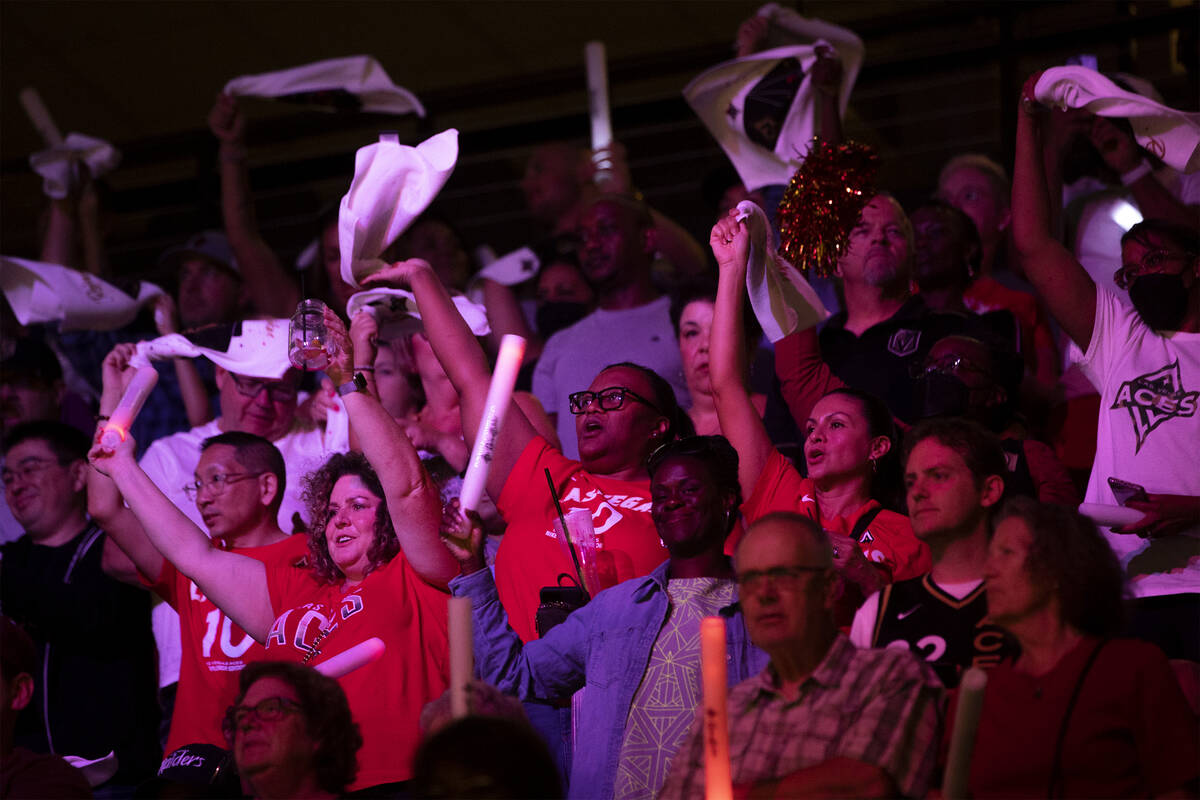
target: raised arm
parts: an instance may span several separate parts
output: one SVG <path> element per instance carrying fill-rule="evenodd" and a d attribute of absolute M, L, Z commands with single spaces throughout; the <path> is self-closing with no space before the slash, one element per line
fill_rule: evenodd
<path fill-rule="evenodd" d="M 1012 204 L 1012 227 L 1013 241 L 1026 276 L 1035 286 L 1042 299 L 1062 327 L 1081 349 L 1087 350 L 1095 323 L 1096 285 L 1070 252 L 1053 236 L 1049 211 L 1050 205 L 1042 161 L 1039 114 L 1032 93 L 1037 75 L 1026 82 L 1018 113 Z"/>
<path fill-rule="evenodd" d="M 103 528 L 108 536 L 129 558 L 140 573 L 154 583 L 159 577 L 165 560 L 146 535 L 140 522 L 130 509 L 126 508 L 119 490 L 110 477 L 95 469 L 89 469 L 87 493 L 89 515 Z M 103 383 L 99 411 L 102 418 L 110 415 L 117 405 L 134 372 L 127 364 L 135 349 L 134 344 L 118 344 L 102 361 L 102 375 Z"/>
<path fill-rule="evenodd" d="M 718 262 L 719 276 L 710 343 L 710 373 L 714 399 L 722 432 L 739 454 L 739 479 L 744 497 L 749 497 L 773 449 L 762 420 L 753 402 L 745 381 L 746 367 L 746 347 L 743 324 L 745 284 L 750 242 L 750 235 L 745 223 L 735 221 L 736 209 L 713 226 L 709 243 Z"/>
<path fill-rule="evenodd" d="M 135 444 L 130 435 L 112 450 L 96 444 L 89 453 L 89 460 L 94 468 L 110 476 L 149 538 L 162 555 L 196 583 L 200 590 L 258 642 L 264 642 L 274 619 L 267 583 L 266 568 L 259 560 L 213 547 L 205 534 L 168 499 L 139 466 L 134 458 Z"/>
<path fill-rule="evenodd" d="M 256 219 L 248 174 L 246 146 L 244 140 L 245 121 L 234 97 L 222 93 L 218 95 L 208 119 L 210 129 L 219 141 L 218 153 L 223 221 L 225 231 L 237 261 L 250 298 L 258 311 L 269 316 L 284 318 L 290 317 L 300 299 L 299 290 L 271 248 L 262 237 Z"/>
<path fill-rule="evenodd" d="M 458 563 L 438 541 L 434 533 L 440 524 L 442 507 L 438 489 L 422 465 L 418 453 L 400 427 L 375 396 L 364 392 L 352 392 L 342 396 L 354 432 L 364 455 L 378 474 L 396 533 L 406 557 L 417 573 L 428 582 L 444 588 L 458 572 Z M 326 367 L 326 373 L 337 387 L 353 378 L 354 353 L 349 335 L 337 314 L 326 307 L 325 322 L 330 335 L 340 346 L 342 352 Z"/>
<path fill-rule="evenodd" d="M 484 351 L 459 313 L 450 296 L 428 263 L 420 259 L 411 259 L 392 265 L 367 279 L 369 285 L 393 284 L 410 289 L 415 296 L 427 337 L 438 359 L 459 396 L 464 437 L 469 447 L 473 447 L 479 423 L 484 413 L 491 374 Z M 487 481 L 487 490 L 494 500 L 498 498 L 506 480 L 526 446 L 537 434 L 517 404 L 511 404 L 497 440 Z"/>
<path fill-rule="evenodd" d="M 1091 140 L 1107 165 L 1118 174 L 1133 195 L 1139 209 L 1145 218 L 1166 220 L 1176 224 L 1194 228 L 1200 221 L 1200 209 L 1181 202 L 1156 178 L 1143 151 L 1131 134 L 1115 125 L 1106 118 L 1095 116 L 1089 132 Z"/>

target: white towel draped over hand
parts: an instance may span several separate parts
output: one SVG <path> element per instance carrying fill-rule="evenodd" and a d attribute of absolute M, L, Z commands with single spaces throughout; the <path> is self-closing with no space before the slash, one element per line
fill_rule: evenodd
<path fill-rule="evenodd" d="M 351 320 L 360 310 L 372 311 L 381 327 L 388 320 L 403 316 L 409 316 L 420 320 L 420 315 L 414 295 L 406 290 L 384 287 L 379 287 L 356 293 L 349 298 L 346 313 Z M 461 295 L 455 295 L 453 299 L 455 306 L 475 336 L 484 336 L 491 332 L 485 307 Z"/>
<path fill-rule="evenodd" d="M 224 93 L 236 96 L 252 96 L 268 98 L 287 97 L 292 95 L 342 90 L 357 97 L 362 111 L 400 115 L 412 113 L 424 118 L 425 109 L 413 93 L 393 83 L 379 62 L 371 56 L 360 55 L 322 61 L 277 71 L 239 77 L 228 82 L 224 88 Z"/>
<path fill-rule="evenodd" d="M 1082 108 L 1099 116 L 1127 118 L 1139 145 L 1174 168 L 1190 174 L 1200 168 L 1200 114 L 1178 111 L 1139 94 L 1122 89 L 1099 72 L 1082 66 L 1065 66 L 1048 69 L 1039 78 L 1034 89 L 1035 98 L 1041 103 L 1063 109 Z"/>
<path fill-rule="evenodd" d="M 778 254 L 772 244 L 770 227 L 765 213 L 752 201 L 743 201 L 738 204 L 739 219 L 744 217 L 751 239 L 746 279 L 747 291 L 755 315 L 770 342 L 776 342 L 788 335 L 813 326 L 830 316 L 818 296 L 799 271 Z"/>
<path fill-rule="evenodd" d="M 79 181 L 79 164 L 85 164 L 93 178 L 98 178 L 112 171 L 120 163 L 121 155 L 110 143 L 100 139 L 73 132 L 68 134 L 62 143 L 29 156 L 32 169 L 43 178 L 43 191 L 48 197 L 59 199 L 66 198 Z"/>
<path fill-rule="evenodd" d="M 394 134 L 382 135 L 379 142 L 359 149 L 356 153 L 354 178 L 347 194 L 342 198 L 338 220 L 342 280 L 353 286 L 359 286 L 362 279 L 387 265 L 378 258 L 430 204 L 453 171 L 458 156 L 458 131 L 449 128 L 414 147 L 400 144 Z"/>
<path fill-rule="evenodd" d="M 226 351 L 197 346 L 181 334 L 170 334 L 153 340 L 138 342 L 136 355 L 149 361 L 180 357 L 205 357 L 222 368 L 239 375 L 265 379 L 281 379 L 291 366 L 288 357 L 288 321 L 281 319 L 247 320 L 242 323 L 241 334 L 232 338 Z"/>
<path fill-rule="evenodd" d="M 0 255 L 0 285 L 18 321 L 23 325 L 35 323 L 60 321 L 62 330 L 115 330 L 132 322 L 142 307 L 164 293 L 162 289 L 148 282 L 141 282 L 138 297 L 132 297 L 116 287 L 90 274 L 59 265 Z"/>

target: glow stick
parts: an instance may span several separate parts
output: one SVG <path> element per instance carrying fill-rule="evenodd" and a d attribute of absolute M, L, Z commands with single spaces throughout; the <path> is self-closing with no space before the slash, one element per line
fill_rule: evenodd
<path fill-rule="evenodd" d="M 32 87 L 27 87 L 19 92 L 19 99 L 34 127 L 42 137 L 47 146 L 53 147 L 63 144 L 63 137 L 36 89 Z"/>
<path fill-rule="evenodd" d="M 1120 526 L 1133 524 L 1138 522 L 1145 516 L 1144 512 L 1135 509 L 1117 505 L 1098 503 L 1083 503 L 1078 507 L 1079 513 L 1090 518 L 1098 524 L 1109 526 Z"/>
<path fill-rule="evenodd" d="M 612 145 L 612 130 L 610 112 L 605 46 L 602 42 L 594 41 L 586 44 L 584 51 L 587 76 L 591 130 L 591 146 L 593 151 L 599 151 Z M 594 179 L 597 186 L 611 180 L 611 161 L 604 155 L 594 155 L 593 160 L 598 169 Z"/>
<path fill-rule="evenodd" d="M 518 335 L 506 334 L 502 339 L 499 353 L 469 462 L 460 493 L 460 502 L 463 512 L 476 510 L 481 499 L 494 451 L 497 435 L 510 402 L 525 349 L 525 340 Z"/>
<path fill-rule="evenodd" d="M 722 617 L 705 617 L 701 622 L 701 665 L 703 688 L 703 736 L 705 760 L 705 770 L 706 800 L 732 800 L 732 784 L 729 754 L 727 703 L 726 628 Z"/>
<path fill-rule="evenodd" d="M 112 450 L 126 439 L 132 424 L 156 384 L 158 373 L 147 361 L 145 365 L 137 367 L 133 378 L 103 429 L 99 443 L 107 449 Z"/>
<path fill-rule="evenodd" d="M 378 660 L 386 649 L 385 643 L 377 637 L 372 637 L 334 656 L 315 666 L 317 671 L 330 678 L 339 678 L 361 667 Z"/>
<path fill-rule="evenodd" d="M 948 800 L 966 798 L 972 753 L 975 741 L 987 680 L 986 674 L 980 667 L 971 667 L 964 674 L 959 685 L 959 697 L 942 789 L 943 796 Z"/>
<path fill-rule="evenodd" d="M 472 616 L 472 600 L 468 597 L 450 597 L 449 602 L 450 686 L 451 713 L 453 718 L 460 718 L 468 715 L 468 685 L 473 673 Z"/>

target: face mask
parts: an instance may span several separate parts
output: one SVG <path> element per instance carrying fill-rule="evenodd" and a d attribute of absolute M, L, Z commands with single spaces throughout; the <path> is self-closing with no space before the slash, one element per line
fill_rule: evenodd
<path fill-rule="evenodd" d="M 932 372 L 924 375 L 916 381 L 917 404 L 922 418 L 942 416 L 965 416 L 969 413 L 970 390 L 961 379 L 953 375 L 937 372 Z"/>
<path fill-rule="evenodd" d="M 548 301 L 537 308 L 535 318 L 536 325 L 539 333 L 543 338 L 547 338 L 554 333 L 577 322 L 589 313 L 590 307 L 584 303 L 560 301 Z"/>
<path fill-rule="evenodd" d="M 1143 321 L 1151 328 L 1157 330 L 1177 330 L 1186 314 L 1189 295 L 1183 284 L 1182 274 L 1170 274 L 1154 273 L 1140 276 L 1135 279 L 1128 290 L 1132 304 Z"/>

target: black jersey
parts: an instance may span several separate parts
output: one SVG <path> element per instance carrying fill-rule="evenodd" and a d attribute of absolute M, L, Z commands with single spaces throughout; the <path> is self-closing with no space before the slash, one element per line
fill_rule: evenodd
<path fill-rule="evenodd" d="M 984 621 L 987 614 L 986 594 L 982 583 L 965 597 L 958 599 L 943 590 L 927 575 L 894 583 L 880 590 L 878 611 L 871 641 L 873 647 L 898 646 L 904 641 L 918 657 L 928 662 L 945 686 L 956 687 L 963 670 L 971 666 L 989 667 L 1014 654 L 1014 644 L 1001 628 Z"/>

